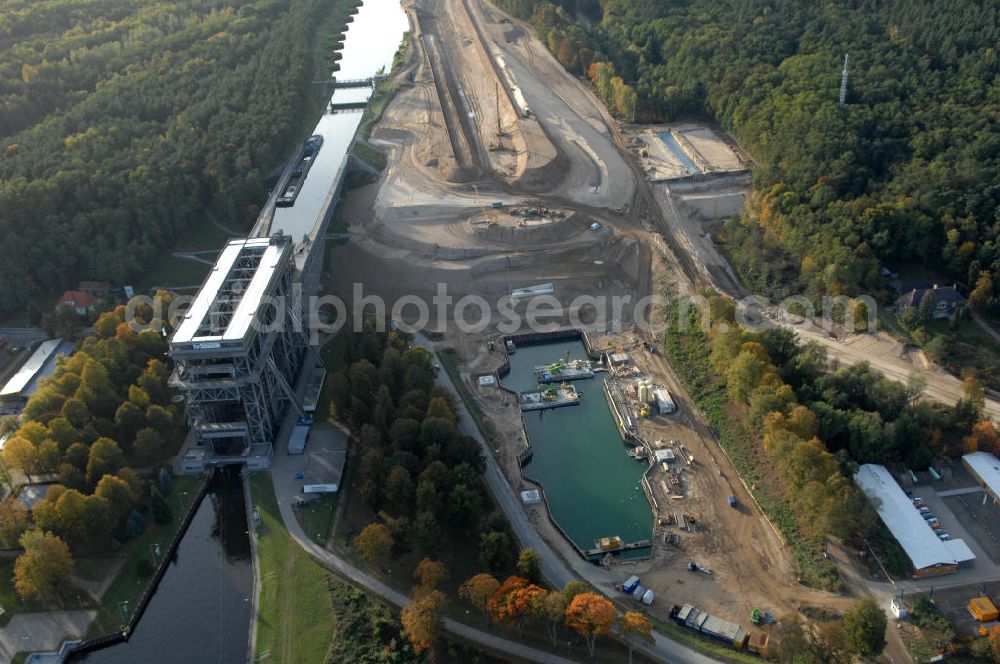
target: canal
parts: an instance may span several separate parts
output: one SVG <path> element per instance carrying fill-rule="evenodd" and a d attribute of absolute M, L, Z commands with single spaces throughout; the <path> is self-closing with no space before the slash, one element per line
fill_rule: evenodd
<path fill-rule="evenodd" d="M 179 662 L 203 662 L 207 664 L 244 664 L 247 654 L 253 575 L 244 498 L 239 470 L 232 467 L 216 472 L 202 501 L 169 566 L 129 641 L 92 652 L 72 656 L 68 661 L 74 664 L 175 664 Z"/>
<path fill-rule="evenodd" d="M 653 512 L 639 482 L 648 464 L 630 458 L 615 425 L 603 391 L 604 373 L 598 373 L 594 379 L 575 381 L 574 385 L 583 393 L 578 406 L 524 413 L 525 426 L 533 449 L 533 457 L 523 470 L 525 476 L 543 485 L 553 518 L 577 546 L 583 549 L 595 548 L 594 540 L 600 537 L 619 535 L 627 542 L 651 538 Z M 586 352 L 580 340 L 562 340 L 551 343 L 521 346 L 510 357 L 511 373 L 501 381 L 505 387 L 522 392 L 536 388 L 533 370 L 536 366 L 564 359 L 568 350 L 570 359 L 586 359 Z M 625 557 L 649 555 L 648 549 L 619 554 Z"/>
<path fill-rule="evenodd" d="M 333 184 L 339 181 L 346 164 L 346 157 L 363 115 L 363 110 L 325 112 L 312 132 L 324 137 L 323 145 L 292 207 L 276 208 L 270 230 L 271 235 L 280 230 L 298 242 L 313 231 Z M 337 80 L 345 81 L 369 78 L 380 72 L 391 72 L 393 58 L 409 25 L 407 16 L 397 0 L 366 0 L 348 27 L 341 53 L 340 70 L 335 73 Z M 372 92 L 370 88 L 347 88 L 334 91 L 330 101 L 335 103 L 365 101 Z"/>
<path fill-rule="evenodd" d="M 244 664 L 247 657 L 253 575 L 241 480 L 235 468 L 219 472 L 212 478 L 210 489 L 202 501 L 169 566 L 129 641 L 92 652 L 72 656 L 68 661 L 77 664 L 176 664 L 183 661 L 210 664 Z M 324 145 L 293 208 L 278 208 L 271 231 L 282 230 L 298 240 L 313 230 L 333 183 L 339 181 L 348 149 L 362 117 L 362 111 L 324 114 L 314 132 L 324 135 Z M 337 77 L 341 80 L 367 78 L 381 71 L 388 72 L 409 21 L 398 0 L 366 0 L 348 27 Z M 372 90 L 346 89 L 334 93 L 333 101 L 366 100 Z"/>

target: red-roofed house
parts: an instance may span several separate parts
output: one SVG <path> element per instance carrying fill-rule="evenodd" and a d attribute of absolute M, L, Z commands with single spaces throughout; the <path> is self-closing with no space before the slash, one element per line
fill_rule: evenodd
<path fill-rule="evenodd" d="M 57 309 L 65 305 L 69 305 L 80 316 L 86 315 L 96 307 L 98 300 L 92 295 L 86 292 L 77 290 L 75 291 L 67 291 L 63 293 L 57 305 Z"/>

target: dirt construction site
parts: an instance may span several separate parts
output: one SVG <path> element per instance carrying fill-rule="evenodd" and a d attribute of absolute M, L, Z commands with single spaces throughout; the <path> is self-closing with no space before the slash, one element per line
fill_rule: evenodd
<path fill-rule="evenodd" d="M 451 297 L 480 296 L 493 314 L 501 297 L 542 285 L 549 294 L 546 323 L 565 326 L 592 313 L 577 298 L 630 297 L 633 302 L 654 292 L 690 292 L 705 285 L 735 282 L 704 226 L 739 212 L 749 180 L 744 156 L 716 130 L 692 125 L 672 128 L 697 154 L 698 177 L 679 177 L 655 183 L 633 138 L 652 143 L 652 133 L 622 132 L 590 89 L 563 69 L 529 28 L 480 0 L 422 0 L 404 3 L 413 26 L 405 65 L 393 75 L 400 88 L 367 141 L 389 156 L 379 181 L 350 191 L 341 212 L 349 222 L 349 241 L 329 248 L 324 278 L 326 289 L 349 300 L 355 283 L 391 304 L 405 296 L 429 301 L 443 284 Z M 616 578 L 638 573 L 659 598 L 653 609 L 664 614 L 672 603 L 690 603 L 743 624 L 756 606 L 782 620 L 796 615 L 805 606 L 842 609 L 850 598 L 809 590 L 797 583 L 790 554 L 759 510 L 662 356 L 639 348 L 634 359 L 675 395 L 679 414 L 645 420 L 643 437 L 690 450 L 697 461 L 675 470 L 684 499 L 670 498 L 657 476 L 651 484 L 673 513 L 698 515 L 692 530 L 658 526 L 651 560 L 611 568 Z M 498 337 L 494 321 L 472 332 L 424 324 L 444 336 L 443 345 L 457 349 L 464 379 L 497 429 L 496 454 L 513 487 L 531 488 L 521 476 L 516 454 L 524 442 L 519 411 L 509 396 L 497 390 L 481 392 L 472 377 L 497 370 L 502 356 L 487 349 Z M 551 524 L 540 506 L 527 509 L 540 532 L 568 561 L 578 555 Z M 531 306 L 531 297 L 514 300 L 512 309 L 521 314 Z M 712 574 L 688 572 L 689 561 L 705 566 Z M 628 312 L 607 324 L 631 325 Z M 632 345 L 636 340 L 622 337 L 606 343 Z M 739 501 L 735 510 L 725 500 L 730 493 Z M 674 532 L 680 543 L 663 540 Z"/>

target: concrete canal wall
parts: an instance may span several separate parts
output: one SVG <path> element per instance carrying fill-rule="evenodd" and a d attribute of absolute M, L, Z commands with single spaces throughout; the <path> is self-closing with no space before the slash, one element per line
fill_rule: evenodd
<path fill-rule="evenodd" d="M 600 360 L 605 351 L 595 349 L 588 335 L 582 330 L 570 328 L 546 332 L 536 332 L 505 336 L 501 338 L 502 360 L 495 373 L 499 388 L 516 398 L 519 392 L 502 384 L 499 380 L 511 374 L 511 358 L 506 346 L 508 341 L 514 342 L 515 352 L 518 346 L 546 344 L 563 340 L 580 340 L 588 357 L 593 361 Z M 540 481 L 524 476 L 524 468 L 533 457 L 533 446 L 522 411 L 519 415 L 521 422 L 521 431 L 526 445 L 517 452 L 519 473 L 522 481 L 538 489 L 545 511 L 546 517 L 559 533 L 567 540 L 582 559 L 595 564 L 600 564 L 600 560 L 588 555 L 570 536 L 554 517 L 552 508 L 544 486 Z M 624 410 L 611 395 L 606 381 L 602 380 L 604 393 L 608 401 L 608 406 L 623 443 L 632 442 L 646 447 L 649 459 L 654 459 L 648 442 L 625 427 L 623 417 Z M 654 537 L 659 510 L 659 506 L 649 486 L 647 477 L 654 468 L 651 460 L 639 482 L 651 509 L 652 517 L 651 532 Z M 649 554 L 616 561 L 620 563 L 634 562 L 651 558 L 653 549 L 651 545 Z"/>
<path fill-rule="evenodd" d="M 133 614 L 121 630 L 91 639 L 79 642 L 71 646 L 64 652 L 60 650 L 64 659 L 71 655 L 95 650 L 128 640 L 138 624 L 169 566 L 177 549 L 209 488 L 210 477 L 206 476 L 199 489 L 195 498 L 182 518 L 180 526 L 161 557 L 149 584 L 140 599 Z"/>

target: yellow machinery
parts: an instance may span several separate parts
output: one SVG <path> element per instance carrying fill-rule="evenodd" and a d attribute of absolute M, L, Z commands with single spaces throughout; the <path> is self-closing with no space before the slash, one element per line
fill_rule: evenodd
<path fill-rule="evenodd" d="M 1000 616 L 1000 612 L 991 600 L 987 596 L 973 598 L 969 601 L 968 610 L 977 621 L 982 622 L 989 622 L 996 621 Z"/>
<path fill-rule="evenodd" d="M 473 184 L 473 189 L 475 193 L 488 228 L 498 224 L 496 216 L 489 212 L 487 206 L 481 202 L 481 196 L 477 185 Z"/>

